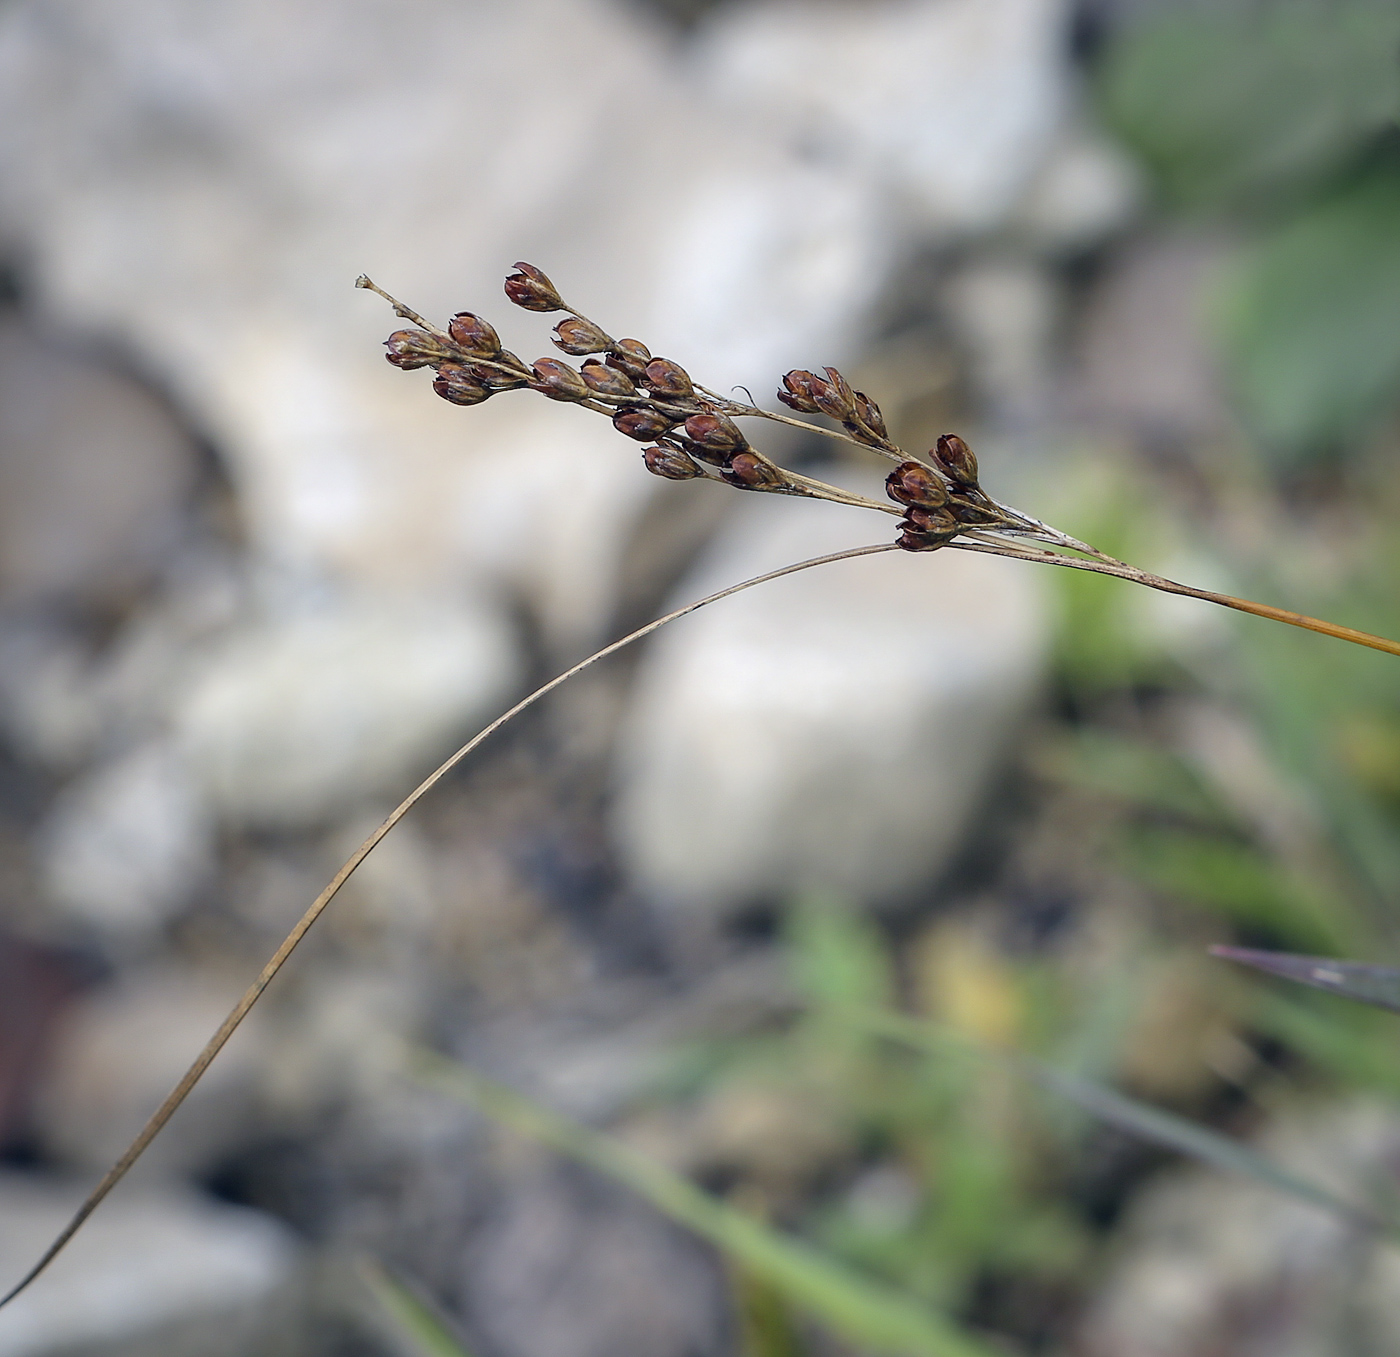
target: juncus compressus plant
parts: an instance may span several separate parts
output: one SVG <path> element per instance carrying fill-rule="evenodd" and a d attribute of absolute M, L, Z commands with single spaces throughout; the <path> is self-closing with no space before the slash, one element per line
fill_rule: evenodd
<path fill-rule="evenodd" d="M 965 550 L 1110 575 L 1168 593 L 1183 595 L 1399 655 L 1398 642 L 1269 605 L 1188 586 L 1139 569 L 992 497 L 982 486 L 977 458 L 961 436 L 946 433 L 924 457 L 911 455 L 891 440 L 880 407 L 833 368 L 785 373 L 776 397 L 793 415 L 728 398 L 700 384 L 676 361 L 656 355 L 639 339 L 615 338 L 563 298 L 550 279 L 532 264 L 518 263 L 504 284 L 509 301 L 528 311 L 563 315 L 551 334 L 555 347 L 580 365 L 550 355 L 527 364 L 502 346 L 494 326 L 474 312 L 459 312 L 440 329 L 362 276 L 356 284 L 383 297 L 412 328 L 397 329 L 386 342 L 388 362 L 403 370 L 431 369 L 435 394 L 454 404 L 468 407 L 516 390 L 572 405 L 610 420 L 618 433 L 641 444 L 645 470 L 671 480 L 706 480 L 744 491 L 821 499 L 898 519 L 895 540 L 805 560 L 744 581 L 680 608 L 606 646 L 530 694 L 462 746 L 414 790 L 356 850 L 308 909 L 161 1106 L 30 1271 L 0 1301 L 5 1305 L 39 1276 L 162 1129 L 323 911 L 370 852 L 425 794 L 495 731 L 583 669 L 697 609 L 784 575 L 855 557 L 893 551 Z M 890 462 L 883 500 L 857 494 L 781 466 L 751 442 L 740 420 L 777 422 L 850 443 Z"/>

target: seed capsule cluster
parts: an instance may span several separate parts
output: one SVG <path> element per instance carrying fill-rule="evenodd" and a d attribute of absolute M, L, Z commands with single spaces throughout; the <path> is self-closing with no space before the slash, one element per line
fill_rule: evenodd
<path fill-rule="evenodd" d="M 724 398 L 698 385 L 678 362 L 652 354 L 641 340 L 615 337 L 566 303 L 551 280 L 538 267 L 521 261 L 505 281 L 506 296 L 517 306 L 536 313 L 568 313 L 553 327 L 552 342 L 564 355 L 585 360 L 578 367 L 553 356 L 527 363 L 503 348 L 494 326 L 473 312 L 459 312 L 441 331 L 382 292 L 400 314 L 422 327 L 397 330 L 386 340 L 387 360 L 401 369 L 433 368 L 435 393 L 456 405 L 476 405 L 503 391 L 528 388 L 551 400 L 575 404 L 607 416 L 620 434 L 645 444 L 642 461 L 649 472 L 669 480 L 718 479 L 740 489 L 827 499 L 900 515 L 898 545 L 912 551 L 935 550 L 970 529 L 1020 530 L 1026 522 L 988 497 L 979 487 L 976 457 L 959 436 L 943 435 L 924 461 L 910 457 L 891 440 L 880 407 L 831 366 L 819 374 L 797 368 L 783 376 L 777 400 L 800 415 L 823 415 L 840 426 L 839 433 Z M 887 495 L 896 507 L 848 492 L 780 467 L 751 444 L 735 420 L 746 417 L 777 420 L 841 437 L 898 463 L 886 480 Z M 380 292 L 367 278 L 358 284 Z"/>

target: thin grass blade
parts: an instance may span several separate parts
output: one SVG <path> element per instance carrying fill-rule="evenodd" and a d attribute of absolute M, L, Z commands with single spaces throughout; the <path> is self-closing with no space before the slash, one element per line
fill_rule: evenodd
<path fill-rule="evenodd" d="M 755 1277 L 761 1277 L 798 1306 L 850 1341 L 872 1351 L 921 1357 L 993 1357 L 993 1350 L 911 1296 L 861 1274 L 833 1258 L 702 1191 L 685 1178 L 640 1155 L 613 1138 L 577 1124 L 519 1094 L 435 1054 L 416 1053 L 413 1073 L 429 1086 L 480 1109 L 502 1123 L 588 1165 L 636 1191 L 673 1220 L 694 1231 Z"/>
<path fill-rule="evenodd" d="M 376 1260 L 361 1259 L 358 1270 L 395 1338 L 416 1357 L 471 1357 L 470 1353 L 449 1329 L 445 1321 L 407 1285 Z"/>
<path fill-rule="evenodd" d="M 951 1046 L 973 1051 L 984 1058 L 1014 1065 L 1042 1087 L 1116 1128 L 1221 1170 L 1241 1175 L 1337 1214 L 1353 1225 L 1399 1237 L 1400 1227 L 1342 1199 L 1320 1185 L 1296 1175 L 1246 1145 L 1189 1120 L 1140 1101 L 1094 1081 L 1049 1066 L 1015 1052 L 980 1043 L 945 1026 L 887 1010 L 868 1010 L 860 1016 L 870 1030 L 927 1051 L 944 1052 Z"/>
<path fill-rule="evenodd" d="M 1299 1177 L 1250 1147 L 1191 1121 L 1132 1098 L 1106 1086 L 1039 1064 L 1028 1064 L 1028 1071 L 1038 1084 L 1120 1130 L 1226 1172 L 1246 1176 L 1262 1184 L 1339 1215 L 1356 1225 L 1373 1230 L 1387 1230 L 1387 1224 L 1363 1209 L 1340 1198 L 1315 1183 Z"/>
<path fill-rule="evenodd" d="M 1400 1013 L 1400 969 L 1372 964 L 1215 945 L 1210 950 L 1213 955 L 1271 974 L 1333 993 L 1352 1000 Z"/>

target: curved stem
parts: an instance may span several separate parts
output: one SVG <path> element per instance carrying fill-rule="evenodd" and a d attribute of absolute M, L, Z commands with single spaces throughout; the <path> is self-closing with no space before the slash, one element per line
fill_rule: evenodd
<path fill-rule="evenodd" d="M 368 855 L 428 791 L 497 730 L 578 673 L 666 625 L 708 605 L 761 584 L 825 564 L 899 549 L 893 542 L 842 551 L 810 559 L 745 580 L 668 613 L 594 653 L 530 693 L 457 750 L 413 790 L 345 862 L 328 885 L 312 903 L 159 1108 L 28 1273 L 0 1299 L 0 1307 L 11 1302 L 44 1271 L 129 1170 L 176 1111 L 321 914 Z"/>

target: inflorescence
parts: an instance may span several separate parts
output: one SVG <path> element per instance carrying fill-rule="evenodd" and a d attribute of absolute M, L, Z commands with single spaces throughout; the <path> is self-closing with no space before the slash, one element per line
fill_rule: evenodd
<path fill-rule="evenodd" d="M 923 460 L 911 456 L 891 441 L 880 407 L 830 366 L 820 375 L 800 369 L 785 373 L 776 399 L 797 414 L 828 417 L 840 431 L 729 399 L 696 383 L 684 368 L 633 338 L 616 339 L 565 301 L 542 270 L 521 261 L 505 281 L 505 294 L 515 305 L 538 313 L 569 313 L 553 327 L 552 341 L 564 354 L 585 360 L 577 367 L 552 356 L 527 364 L 502 346 L 494 326 L 473 312 L 459 312 L 440 330 L 362 276 L 356 283 L 388 299 L 398 315 L 420 327 L 395 331 L 386 342 L 388 362 L 402 369 L 433 368 L 433 390 L 446 401 L 465 406 L 480 404 L 500 392 L 525 389 L 605 415 L 621 434 L 644 444 L 642 459 L 649 472 L 671 480 L 710 479 L 745 490 L 816 498 L 889 513 L 899 517 L 898 546 L 911 551 L 933 551 L 961 537 L 990 546 L 1009 537 L 1034 540 L 1108 559 L 1093 549 L 989 497 L 979 484 L 977 458 L 956 434 L 944 434 Z M 752 445 L 736 421 L 747 417 L 775 421 L 841 439 L 896 462 L 885 483 L 890 505 L 785 469 Z"/>

